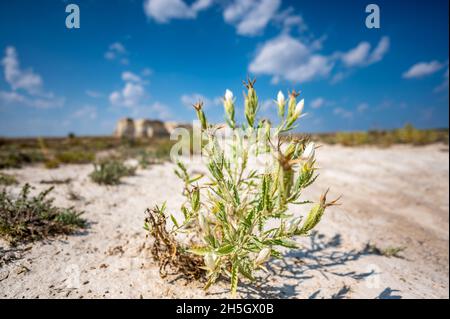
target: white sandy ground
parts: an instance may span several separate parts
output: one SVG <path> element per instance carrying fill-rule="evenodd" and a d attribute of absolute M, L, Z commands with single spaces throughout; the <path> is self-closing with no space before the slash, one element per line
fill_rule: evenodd
<path fill-rule="evenodd" d="M 305 198 L 317 200 L 321 192 L 331 186 L 330 199 L 342 194 L 342 205 L 330 208 L 317 228 L 319 233 L 311 238 L 299 238 L 303 248 L 288 252 L 284 261 L 273 261 L 269 264 L 270 274 L 261 273 L 261 279 L 255 283 L 240 283 L 239 297 L 248 298 L 449 298 L 449 151 L 446 145 L 432 145 L 424 147 L 399 146 L 383 149 L 369 147 L 353 148 L 326 145 L 317 151 L 321 175 L 315 184 L 305 193 Z M 48 170 L 38 166 L 7 171 L 16 175 L 21 183 L 30 182 L 39 191 L 49 186 L 38 182 L 54 178 L 72 178 L 70 185 L 57 185 L 53 195 L 60 206 L 76 206 L 83 211 L 91 226 L 83 233 L 19 247 L 27 251 L 8 252 L 3 258 L 21 257 L 0 267 L 0 298 L 228 298 L 228 282 L 223 281 L 205 293 L 200 282 L 188 283 L 174 275 L 164 279 L 159 277 L 158 268 L 151 258 L 147 247 L 149 242 L 143 229 L 144 210 L 167 199 L 169 211 L 175 212 L 183 199 L 180 193 L 182 184 L 173 173 L 174 164 L 166 163 L 138 171 L 137 176 L 125 178 L 121 185 L 112 187 L 99 186 L 91 182 L 87 175 L 92 171 L 92 165 L 74 165 Z M 382 248 L 390 246 L 405 246 L 404 259 L 368 254 L 361 251 L 368 241 Z M 82 196 L 82 201 L 68 200 L 69 189 Z M 0 254 L 10 247 L 0 241 Z M 304 213 L 303 208 L 296 208 L 294 214 Z M 17 193 L 20 186 L 16 186 L 11 190 Z"/>

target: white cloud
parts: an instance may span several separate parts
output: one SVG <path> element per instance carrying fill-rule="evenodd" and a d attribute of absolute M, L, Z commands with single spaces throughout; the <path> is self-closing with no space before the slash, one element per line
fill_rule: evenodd
<path fill-rule="evenodd" d="M 128 56 L 128 52 L 122 43 L 119 42 L 115 42 L 110 45 L 104 55 L 107 60 L 112 60 L 110 61 L 116 60 L 120 63 L 125 65 L 129 64 L 129 61 L 127 57 Z"/>
<path fill-rule="evenodd" d="M 20 62 L 15 47 L 10 46 L 6 48 L 4 57 L 1 61 L 1 65 L 3 66 L 5 81 L 9 84 L 11 91 L 0 91 L 0 101 L 6 104 L 20 104 L 33 107 L 40 108 L 61 107 L 64 103 L 66 99 L 56 96 L 51 92 L 43 91 L 43 82 L 42 77 L 31 69 L 23 70 L 20 66 Z"/>
<path fill-rule="evenodd" d="M 125 83 L 123 89 L 114 91 L 109 95 L 109 99 L 111 104 L 115 106 L 123 106 L 131 108 L 138 107 L 142 105 L 142 101 L 147 95 L 144 87 L 145 83 L 141 79 L 140 77 L 130 71 L 126 71 L 121 74 L 122 79 Z"/>
<path fill-rule="evenodd" d="M 137 75 L 132 72 L 128 71 L 126 71 L 122 73 L 122 77 L 121 75 L 123 81 L 128 82 L 141 83 L 142 81 L 141 77 Z"/>
<path fill-rule="evenodd" d="M 449 87 L 449 68 L 447 68 L 446 72 L 444 74 L 444 81 L 438 86 L 434 89 L 434 92 L 439 92 L 448 91 Z"/>
<path fill-rule="evenodd" d="M 421 62 L 417 63 L 410 67 L 407 71 L 403 73 L 402 77 L 406 79 L 419 78 L 424 77 L 432 74 L 438 71 L 444 67 L 444 65 L 438 61 L 434 60 L 435 61 L 425 62 Z"/>
<path fill-rule="evenodd" d="M 48 97 L 29 96 L 29 95 L 19 93 L 15 91 L 0 91 L 0 101 L 8 105 L 18 104 L 41 109 L 53 108 L 57 107 L 61 107 L 65 104 L 65 99 L 61 97 L 56 97 L 52 95 Z"/>
<path fill-rule="evenodd" d="M 141 75 L 145 77 L 149 76 L 153 73 L 152 69 L 148 68 L 144 68 L 141 72 Z"/>
<path fill-rule="evenodd" d="M 86 95 L 87 95 L 92 98 L 99 98 L 103 97 L 103 94 L 100 92 L 93 90 L 89 90 L 89 89 L 85 91 Z"/>
<path fill-rule="evenodd" d="M 86 105 L 72 113 L 71 117 L 77 119 L 81 119 L 85 120 L 86 119 L 93 120 L 97 118 L 97 111 L 96 107 L 90 105 Z"/>
<path fill-rule="evenodd" d="M 226 6 L 223 13 L 224 20 L 237 28 L 237 33 L 241 35 L 251 36 L 256 35 L 262 32 L 270 21 L 274 18 L 281 4 L 281 0 L 235 0 Z"/>
<path fill-rule="evenodd" d="M 135 118 L 147 118 L 163 120 L 169 120 L 173 118 L 173 114 L 171 113 L 170 108 L 166 105 L 157 101 L 152 104 L 148 105 L 143 105 L 132 108 L 130 115 Z"/>
<path fill-rule="evenodd" d="M 385 36 L 386 37 L 382 37 L 375 49 L 371 52 L 371 44 L 365 41 L 361 42 L 354 48 L 343 54 L 341 58 L 344 64 L 348 67 L 361 66 L 365 66 L 381 61 L 386 53 L 388 52 L 390 44 L 389 38 Z"/>
<path fill-rule="evenodd" d="M 365 102 L 362 103 L 361 103 L 357 106 L 357 110 L 359 113 L 363 113 L 364 112 L 369 108 L 369 104 Z"/>
<path fill-rule="evenodd" d="M 321 107 L 325 104 L 325 99 L 321 97 L 319 97 L 315 99 L 311 102 L 311 106 L 313 109 L 317 109 Z"/>
<path fill-rule="evenodd" d="M 383 37 L 382 37 L 377 46 L 372 53 L 369 58 L 369 64 L 375 63 L 381 61 L 386 53 L 388 52 L 390 45 L 390 41 L 389 37 L 385 36 Z"/>
<path fill-rule="evenodd" d="M 109 99 L 112 104 L 118 106 L 134 107 L 139 106 L 145 93 L 145 91 L 142 85 L 130 82 L 126 82 L 124 88 L 120 91 L 115 91 L 110 94 Z"/>
<path fill-rule="evenodd" d="M 157 23 L 166 23 L 173 19 L 194 19 L 200 11 L 204 10 L 211 6 L 213 2 L 212 0 L 198 0 L 191 4 L 190 6 L 182 0 L 145 0 L 144 3 L 144 11 L 146 15 L 150 18 L 154 19 Z"/>
<path fill-rule="evenodd" d="M 27 70 L 22 70 L 21 71 L 17 53 L 15 48 L 11 46 L 7 47 L 5 52 L 5 56 L 2 61 L 2 64 L 4 68 L 4 74 L 6 82 L 10 85 L 13 90 L 22 89 L 31 94 L 34 94 L 40 92 L 42 87 L 42 79 L 39 75 L 34 73 L 31 69 Z"/>
<path fill-rule="evenodd" d="M 192 107 L 192 105 L 200 101 L 202 101 L 203 102 L 205 107 L 212 106 L 217 106 L 222 104 L 222 97 L 216 97 L 212 99 L 198 93 L 194 93 L 192 94 L 183 94 L 180 98 L 181 103 L 184 105 L 188 107 Z"/>
<path fill-rule="evenodd" d="M 346 119 L 352 118 L 353 117 L 353 113 L 350 111 L 344 109 L 340 107 L 338 107 L 333 110 L 333 112 L 334 114 Z"/>
<path fill-rule="evenodd" d="M 302 82 L 306 82 L 318 78 L 328 76 L 333 66 L 331 59 L 315 52 L 316 48 L 314 43 L 308 45 L 300 40 L 286 34 L 283 34 L 264 43 L 249 66 L 249 71 L 258 74 L 272 75 L 272 82 L 275 83 L 282 79 L 288 80 L 295 83 Z"/>

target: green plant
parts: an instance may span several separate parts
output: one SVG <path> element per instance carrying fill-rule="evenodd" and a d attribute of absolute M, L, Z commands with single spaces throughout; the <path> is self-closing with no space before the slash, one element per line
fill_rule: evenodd
<path fill-rule="evenodd" d="M 60 163 L 57 159 L 48 159 L 50 160 L 46 160 L 44 163 L 45 168 L 50 169 L 55 169 L 59 167 Z"/>
<path fill-rule="evenodd" d="M 95 182 L 99 184 L 111 185 L 115 185 L 119 184 L 122 177 L 126 176 L 130 176 L 135 175 L 136 167 L 132 167 L 126 166 L 123 162 L 113 159 L 115 160 L 110 160 L 102 161 L 98 164 L 94 164 L 94 171 L 90 175 L 91 179 Z"/>
<path fill-rule="evenodd" d="M 76 231 L 77 229 L 86 227 L 86 221 L 80 217 L 83 212 L 77 212 L 73 207 L 67 208 L 60 208 L 53 205 L 53 198 L 48 198 L 48 194 L 55 188 L 51 187 L 35 196 L 31 198 L 29 195 L 31 187 L 29 184 L 25 184 L 17 198 L 13 197 L 4 190 L 0 194 L 0 236 L 13 244 L 20 242 L 26 242 L 33 241 L 60 234 L 70 234 Z"/>
<path fill-rule="evenodd" d="M 15 176 L 3 173 L 0 172 L 0 185 L 4 185 L 7 186 L 17 184 L 18 182 Z"/>
<path fill-rule="evenodd" d="M 291 92 L 287 101 L 280 91 L 276 100 L 280 122 L 273 130 L 269 121 L 257 119 L 258 99 L 254 86 L 255 80 L 246 82 L 247 91 L 244 108 L 246 123 L 239 126 L 236 122 L 233 93 L 227 89 L 224 99 L 224 104 L 227 126 L 232 131 L 231 146 L 226 148 L 227 142 L 221 141 L 217 132 L 223 126 L 215 126 L 208 123 L 200 102 L 194 105 L 207 143 L 203 147 L 209 179 L 203 183 L 198 183 L 204 176 L 190 176 L 184 164 L 178 161 L 176 173 L 184 182 L 183 194 L 186 199 L 181 208 L 184 217 L 183 221 L 178 221 L 174 215 L 166 213 L 165 205 L 147 210 L 146 227 L 154 239 L 152 251 L 160 266 L 160 272 L 165 274 L 165 268 L 169 266 L 189 277 L 201 270 L 206 278 L 205 290 L 221 276 L 229 277 L 231 284 L 231 293 L 235 295 L 241 276 L 254 281 L 254 271 L 264 268 L 264 264 L 272 257 L 283 257 L 279 247 L 296 248 L 294 237 L 307 235 L 320 221 L 326 208 L 338 201 L 327 202 L 325 192 L 318 203 L 312 206 L 304 221 L 291 213 L 292 205 L 308 204 L 313 202 L 300 200 L 301 192 L 316 180 L 315 145 L 306 138 L 277 139 L 278 134 L 291 131 L 302 114 L 304 101 L 297 102 L 298 92 Z M 252 160 L 269 159 L 262 168 L 252 167 Z M 189 244 L 175 239 L 182 233 L 191 234 Z M 173 224 L 172 231 L 165 231 L 165 221 L 169 216 Z M 186 264 L 186 256 L 190 256 L 191 263 Z"/>
<path fill-rule="evenodd" d="M 92 152 L 87 151 L 83 151 L 69 150 L 71 151 L 66 151 L 56 154 L 56 158 L 60 163 L 69 164 L 77 164 L 90 163 L 94 161 L 95 159 L 95 154 Z"/>

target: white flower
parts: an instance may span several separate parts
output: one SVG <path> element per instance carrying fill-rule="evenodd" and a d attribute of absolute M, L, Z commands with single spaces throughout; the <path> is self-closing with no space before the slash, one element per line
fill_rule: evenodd
<path fill-rule="evenodd" d="M 298 118 L 301 114 L 303 110 L 304 106 L 304 99 L 303 99 L 299 102 L 298 102 L 295 108 L 294 114 L 295 118 Z"/>
<path fill-rule="evenodd" d="M 205 217 L 201 212 L 199 212 L 198 217 L 199 225 L 202 230 L 205 230 L 207 227 L 207 225 Z"/>
<path fill-rule="evenodd" d="M 283 93 L 281 92 L 283 91 L 279 91 L 277 96 L 277 100 L 278 104 L 283 105 L 285 102 L 285 98 Z"/>
<path fill-rule="evenodd" d="M 289 222 L 287 226 L 288 232 L 294 232 L 298 227 L 302 219 L 301 217 L 296 217 Z"/>
<path fill-rule="evenodd" d="M 264 263 L 269 260 L 271 252 L 271 249 L 269 248 L 263 248 L 259 253 L 255 261 L 256 266 L 257 265 L 260 265 Z"/>
<path fill-rule="evenodd" d="M 209 253 L 204 256 L 204 258 L 205 266 L 212 271 L 215 269 L 215 264 L 218 256 L 213 253 Z"/>
<path fill-rule="evenodd" d="M 302 158 L 308 159 L 310 160 L 314 158 L 315 154 L 315 144 L 312 142 L 310 142 L 306 147 L 302 155 L 304 157 Z"/>
<path fill-rule="evenodd" d="M 225 96 L 225 100 L 229 102 L 232 102 L 233 98 L 233 92 L 228 89 L 226 89 Z"/>

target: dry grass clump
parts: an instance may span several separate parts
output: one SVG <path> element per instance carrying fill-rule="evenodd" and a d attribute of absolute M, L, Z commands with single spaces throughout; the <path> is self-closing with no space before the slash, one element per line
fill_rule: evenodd
<path fill-rule="evenodd" d="M 0 172 L 0 185 L 8 186 L 13 185 L 18 183 L 18 182 L 15 176 L 8 174 L 7 174 Z"/>
<path fill-rule="evenodd" d="M 94 164 L 94 171 L 89 175 L 92 180 L 96 183 L 106 185 L 116 185 L 120 183 L 122 177 L 135 175 L 136 167 L 132 167 L 125 165 L 122 161 L 115 159 L 108 160 L 104 160 L 99 163 Z"/>
<path fill-rule="evenodd" d="M 176 274 L 181 275 L 187 279 L 201 279 L 205 277 L 206 271 L 202 269 L 203 263 L 203 258 L 188 252 L 186 247 L 184 247 L 174 238 L 173 234 L 168 232 L 166 226 L 165 206 L 164 204 L 161 208 L 157 206 L 153 209 L 146 209 L 146 216 L 144 228 L 149 231 L 149 235 L 155 239 L 152 245 L 151 252 L 154 260 L 158 262 L 160 267 L 159 271 L 162 278 L 166 277 L 168 273 L 167 270 L 168 267 L 173 270 Z"/>
<path fill-rule="evenodd" d="M 18 197 L 14 197 L 4 190 L 0 194 L 0 236 L 12 244 L 26 242 L 30 242 L 62 234 L 71 234 L 82 228 L 86 228 L 86 221 L 80 217 L 83 212 L 76 211 L 74 207 L 64 208 L 60 208 L 53 205 L 54 198 L 48 198 L 49 193 L 55 188 L 53 186 L 41 192 L 36 196 L 30 197 L 30 192 L 31 186 L 25 183 Z"/>

